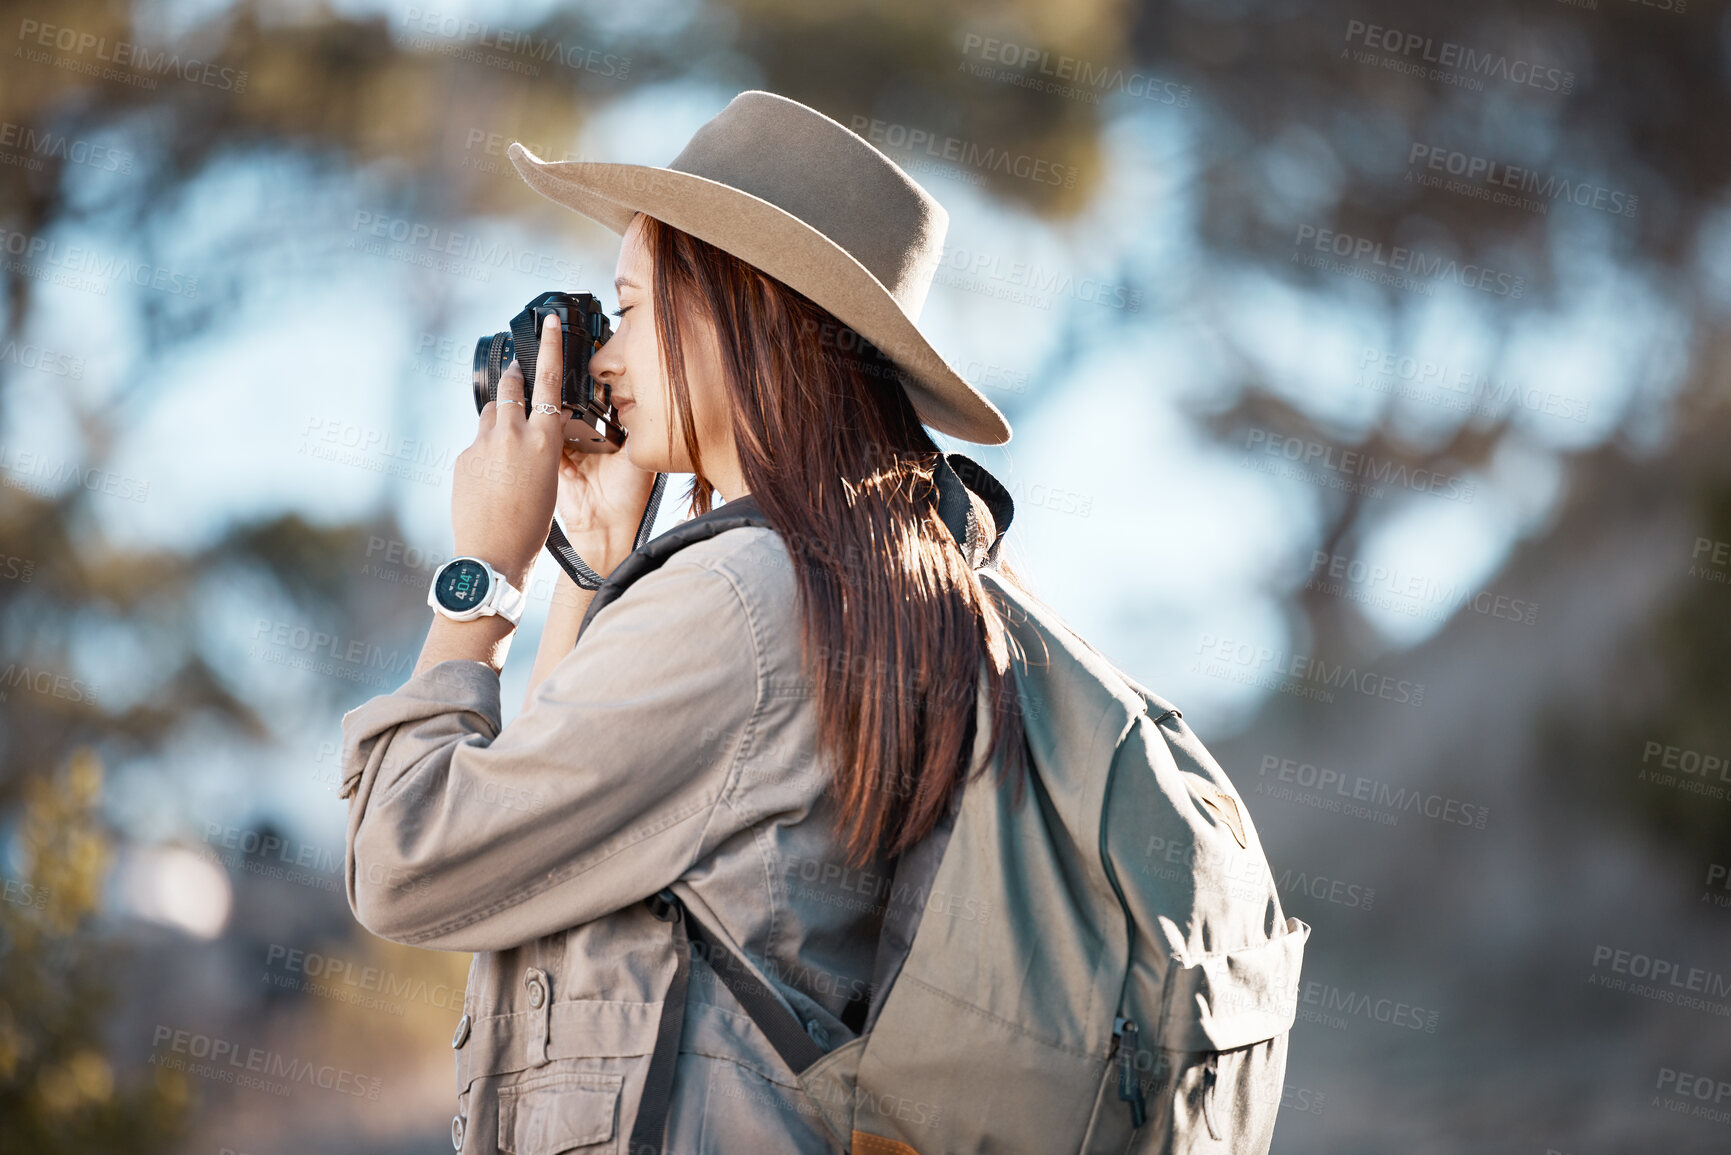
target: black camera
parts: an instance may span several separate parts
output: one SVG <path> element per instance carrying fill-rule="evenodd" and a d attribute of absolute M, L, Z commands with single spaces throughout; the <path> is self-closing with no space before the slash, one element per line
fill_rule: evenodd
<path fill-rule="evenodd" d="M 611 327 L 601 303 L 591 294 L 550 291 L 536 296 L 511 321 L 509 330 L 478 339 L 473 360 L 473 390 L 477 412 L 496 397 L 500 376 L 515 356 L 524 375 L 526 399 L 532 400 L 539 343 L 545 317 L 551 314 L 559 317 L 563 343 L 563 375 L 559 405 L 568 412 L 565 440 L 584 452 L 609 453 L 617 451 L 627 436 L 610 401 L 610 389 L 589 375 L 590 356 L 611 337 Z"/>

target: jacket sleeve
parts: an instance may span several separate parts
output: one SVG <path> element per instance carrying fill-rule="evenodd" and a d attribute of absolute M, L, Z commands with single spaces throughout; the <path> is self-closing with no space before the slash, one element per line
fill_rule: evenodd
<path fill-rule="evenodd" d="M 761 658 L 751 617 L 730 576 L 676 557 L 594 616 L 577 645 L 539 685 L 525 711 L 501 729 L 499 677 L 483 662 L 448 661 L 416 675 L 395 693 L 376 697 L 343 717 L 343 797 L 350 798 L 345 868 L 350 905 L 360 924 L 381 937 L 423 947 L 463 951 L 503 950 L 597 918 L 668 886 L 731 830 L 709 828 L 733 823 L 734 807 L 718 806 L 732 786 L 763 700 Z"/>

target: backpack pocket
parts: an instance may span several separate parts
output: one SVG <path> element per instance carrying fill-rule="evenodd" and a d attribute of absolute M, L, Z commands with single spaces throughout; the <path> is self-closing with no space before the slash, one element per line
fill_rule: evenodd
<path fill-rule="evenodd" d="M 1289 1031 L 1295 1019 L 1303 949 L 1311 927 L 1289 916 L 1285 933 L 1256 945 L 1168 966 L 1154 1013 L 1139 1028 L 1120 1019 L 1102 1076 L 1082 1155 L 1125 1155 L 1129 1153 L 1261 1155 L 1271 1144 L 1284 1079 Z"/>
<path fill-rule="evenodd" d="M 1288 1048 L 1287 1033 L 1253 1044 L 1224 1051 L 1184 1052 L 1163 1051 L 1157 1120 L 1146 1136 L 1138 1135 L 1127 1150 L 1134 1153 L 1157 1152 L 1166 1155 L 1264 1155 L 1270 1148 L 1279 1105 Z"/>

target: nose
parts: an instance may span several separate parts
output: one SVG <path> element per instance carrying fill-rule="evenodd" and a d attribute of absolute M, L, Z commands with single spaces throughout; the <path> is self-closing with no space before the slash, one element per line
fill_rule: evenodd
<path fill-rule="evenodd" d="M 589 374 L 603 384 L 611 387 L 623 370 L 623 361 L 614 348 L 616 337 L 611 337 L 591 355 L 589 362 Z"/>

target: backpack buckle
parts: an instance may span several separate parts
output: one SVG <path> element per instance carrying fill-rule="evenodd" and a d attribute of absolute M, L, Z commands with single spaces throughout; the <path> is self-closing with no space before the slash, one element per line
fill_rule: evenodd
<path fill-rule="evenodd" d="M 1119 1100 L 1129 1103 L 1133 1129 L 1140 1128 L 1146 1121 L 1146 1104 L 1136 1067 L 1139 1039 L 1139 1028 L 1135 1021 L 1123 1016 L 1116 1016 L 1114 1023 L 1114 1034 L 1118 1039 L 1117 1059 L 1119 1076 L 1117 1092 Z"/>
<path fill-rule="evenodd" d="M 650 911 L 658 920 L 666 922 L 676 921 L 680 911 L 680 901 L 670 888 L 666 888 L 643 900 Z"/>

